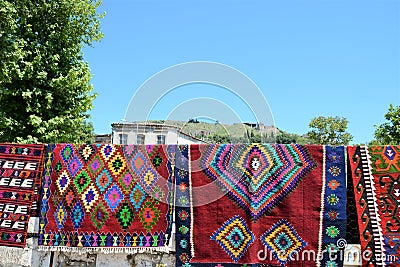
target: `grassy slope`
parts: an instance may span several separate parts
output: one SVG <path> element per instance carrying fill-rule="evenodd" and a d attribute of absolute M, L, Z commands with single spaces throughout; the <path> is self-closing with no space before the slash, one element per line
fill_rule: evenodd
<path fill-rule="evenodd" d="M 260 140 L 274 140 L 273 129 L 266 133 L 263 139 L 261 139 L 261 132 L 243 124 L 234 124 L 232 125 L 213 123 L 200 122 L 196 123 L 191 123 L 180 121 L 148 121 L 154 123 L 164 123 L 169 125 L 173 125 L 179 127 L 182 131 L 198 138 L 204 138 L 206 141 L 219 143 L 220 142 L 226 143 L 233 142 L 241 142 L 245 143 L 250 142 L 260 142 Z M 307 140 L 295 134 L 287 133 L 276 128 L 276 131 L 282 134 L 290 135 L 292 138 L 296 139 L 296 143 L 306 143 Z"/>

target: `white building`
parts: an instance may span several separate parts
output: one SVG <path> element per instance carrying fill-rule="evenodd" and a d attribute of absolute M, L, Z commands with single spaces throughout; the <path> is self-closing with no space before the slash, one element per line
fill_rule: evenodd
<path fill-rule="evenodd" d="M 194 144 L 205 143 L 204 141 L 188 134 L 184 132 L 178 127 L 173 125 L 150 123 L 123 122 L 123 123 L 117 122 L 119 123 L 111 123 L 112 128 L 111 141 L 114 144 Z"/>

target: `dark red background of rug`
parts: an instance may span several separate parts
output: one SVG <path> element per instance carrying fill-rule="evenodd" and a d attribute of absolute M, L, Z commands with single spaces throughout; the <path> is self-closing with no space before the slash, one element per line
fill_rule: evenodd
<path fill-rule="evenodd" d="M 237 263 L 261 263 L 279 265 L 276 260 L 269 261 L 269 254 L 267 260 L 261 262 L 257 256 L 260 250 L 264 250 L 264 246 L 260 240 L 260 236 L 281 219 L 286 219 L 295 229 L 298 235 L 306 241 L 308 245 L 302 250 L 313 250 L 317 255 L 318 249 L 318 235 L 320 219 L 320 215 L 322 182 L 322 158 L 323 154 L 322 150 L 322 146 L 306 146 L 313 160 L 317 163 L 317 167 L 312 170 L 299 184 L 295 190 L 266 216 L 259 218 L 256 222 L 252 222 L 251 218 L 233 201 L 226 195 L 214 202 L 204 206 L 194 207 L 194 229 L 193 236 L 195 249 L 195 254 L 191 261 L 194 263 L 209 263 L 211 258 L 217 262 L 234 263 L 228 255 L 221 247 L 218 243 L 210 239 L 210 236 L 229 219 L 236 214 L 245 219 L 247 224 L 255 236 L 255 240 Z M 192 166 L 192 184 L 193 188 L 200 187 L 211 183 L 210 179 L 201 171 L 194 172 L 194 168 Z M 213 184 L 202 194 L 196 194 L 193 198 L 193 203 L 206 201 L 214 194 L 221 191 Z M 191 164 L 201 157 L 201 146 L 191 145 Z M 288 262 L 285 266 L 315 266 L 315 262 L 302 262 Z"/>

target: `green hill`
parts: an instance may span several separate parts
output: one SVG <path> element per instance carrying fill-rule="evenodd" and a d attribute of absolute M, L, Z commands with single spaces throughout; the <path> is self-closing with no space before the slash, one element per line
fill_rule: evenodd
<path fill-rule="evenodd" d="M 190 122 L 176 121 L 152 120 L 147 122 L 152 123 L 157 123 L 171 125 L 178 127 L 183 132 L 195 137 L 211 143 L 252 143 L 256 142 L 267 143 L 292 143 L 305 144 L 309 143 L 307 137 L 294 134 L 283 131 L 276 127 L 261 125 L 257 127 L 253 124 L 254 127 L 248 126 L 252 124 L 238 123 L 234 124 L 210 123 L 201 121 L 191 120 Z"/>

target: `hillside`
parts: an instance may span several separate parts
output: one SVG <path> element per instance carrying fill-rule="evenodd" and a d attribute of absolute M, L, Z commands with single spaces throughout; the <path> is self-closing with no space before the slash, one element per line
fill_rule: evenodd
<path fill-rule="evenodd" d="M 295 143 L 304 144 L 308 143 L 307 137 L 293 134 L 283 131 L 276 127 L 272 126 L 266 126 L 262 125 L 257 128 L 250 127 L 249 125 L 239 123 L 233 124 L 210 123 L 201 121 L 193 121 L 189 122 L 177 121 L 172 121 L 154 120 L 147 122 L 154 123 L 164 123 L 168 125 L 173 125 L 179 128 L 181 131 L 210 143 L 251 143 L 255 142 L 270 143 Z"/>

